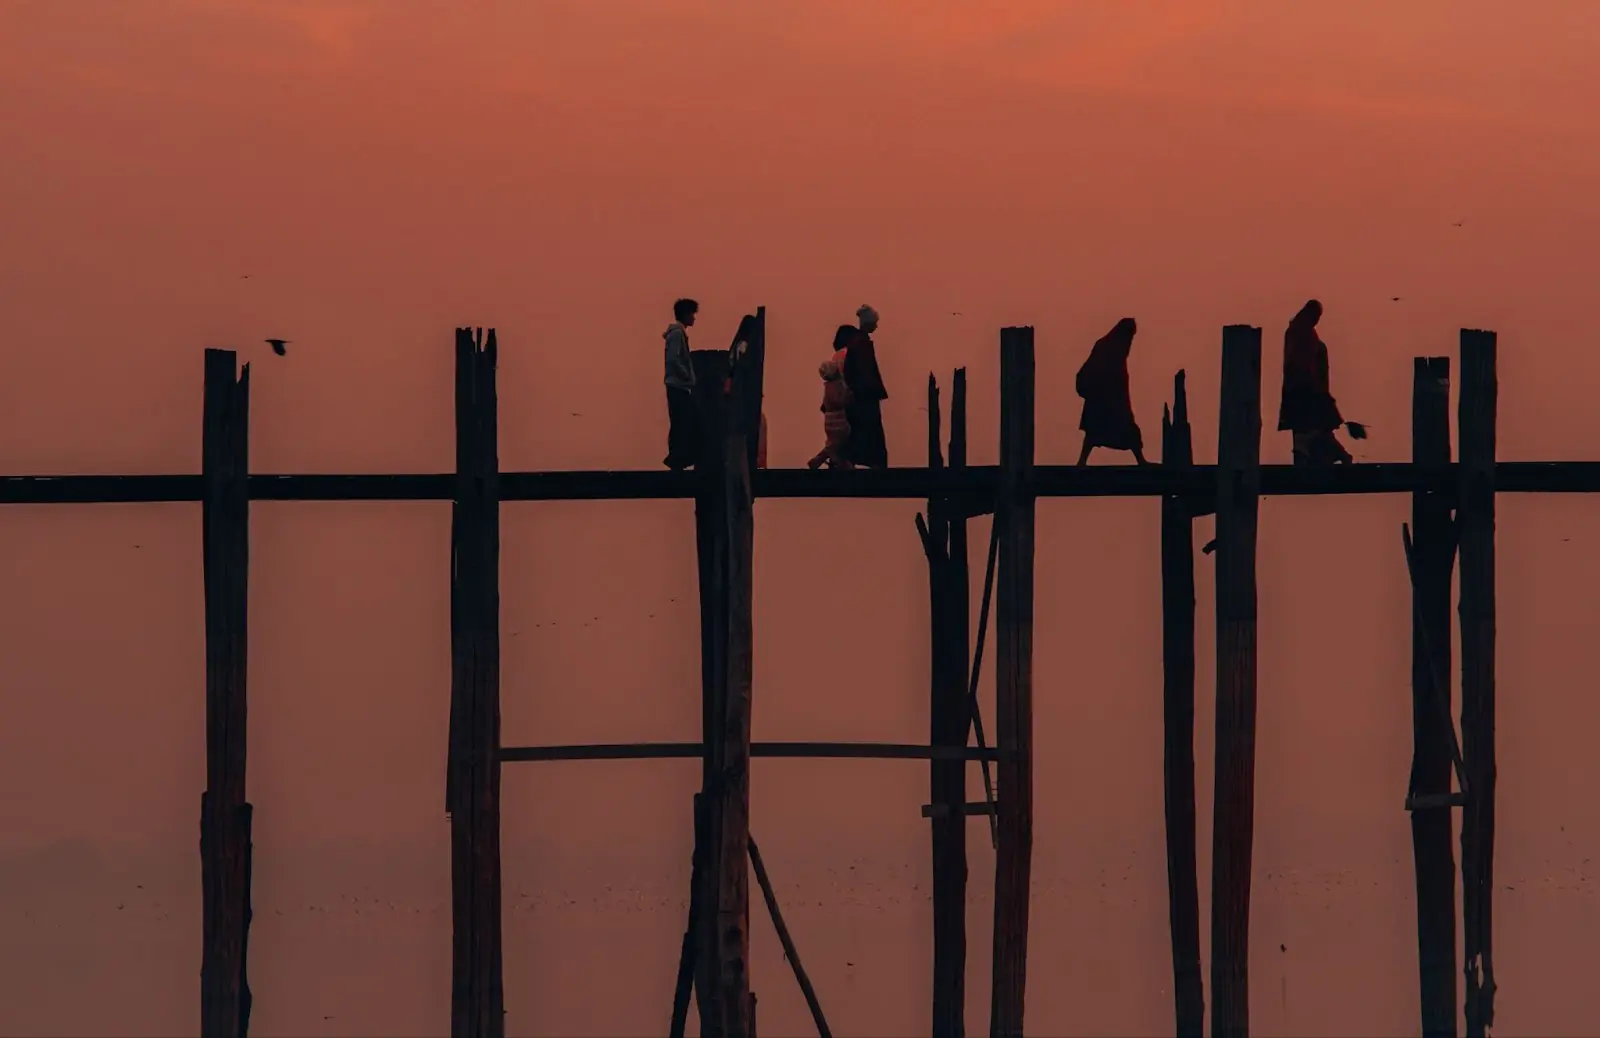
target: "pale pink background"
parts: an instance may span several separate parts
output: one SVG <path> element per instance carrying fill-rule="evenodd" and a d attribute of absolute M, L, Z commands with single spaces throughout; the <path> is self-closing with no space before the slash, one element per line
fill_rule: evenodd
<path fill-rule="evenodd" d="M 1462 325 L 1500 332 L 1502 458 L 1600 458 L 1593 363 L 1599 13 L 1591 0 L 1273 0 L 1125 2 L 486 0 L 461 6 L 400 0 L 6 0 L 0 7 L 0 472 L 197 471 L 203 346 L 235 344 L 252 364 L 256 471 L 442 471 L 451 467 L 451 328 L 472 322 L 500 329 L 501 462 L 508 468 L 656 467 L 664 451 L 659 339 L 675 294 L 702 300 L 696 345 L 722 346 L 745 309 L 769 306 L 768 414 L 773 465 L 798 465 L 820 445 L 815 367 L 833 328 L 865 300 L 881 309 L 887 428 L 897 463 L 921 462 L 925 373 L 969 367 L 975 463 L 995 460 L 997 328 L 1023 322 L 1038 329 L 1039 460 L 1070 461 L 1078 443 L 1070 376 L 1090 342 L 1126 313 L 1139 318 L 1133 399 L 1152 440 L 1176 368 L 1188 367 L 1198 455 L 1213 456 L 1220 325 L 1263 325 L 1270 412 L 1283 323 L 1309 295 L 1323 299 L 1340 401 L 1373 430 L 1364 458 L 1407 458 L 1411 356 L 1451 352 Z M 0 509 L 0 1033 L 191 1034 L 197 1025 L 203 646 L 198 506 Z M 446 504 L 263 504 L 253 510 L 250 794 L 257 807 L 256 1034 L 438 1035 L 449 1023 L 448 858 L 441 796 L 448 678 Z M 1408 603 L 1397 497 L 1264 502 L 1252 1012 L 1256 1034 L 1415 1034 L 1418 1029 L 1406 785 L 1410 742 Z M 1039 506 L 1036 658 L 1036 839 L 1028 1030 L 1039 1035 L 1171 1033 L 1161 802 L 1157 508 L 1148 500 L 1048 502 Z M 1595 503 L 1506 497 L 1500 504 L 1498 1035 L 1592 1035 L 1600 1024 L 1590 981 L 1597 903 Z M 693 762 L 510 765 L 505 774 L 506 1005 L 515 1034 L 647 1035 L 665 1031 L 686 886 Z M 690 510 L 670 503 L 506 505 L 503 515 L 504 738 L 510 743 L 696 738 L 698 666 Z M 909 502 L 765 502 L 758 508 L 756 738 L 918 741 L 926 736 L 926 584 Z M 753 821 L 808 967 L 839 1035 L 925 1033 L 930 995 L 926 768 L 913 762 L 770 762 L 756 769 Z M 754 968 L 764 1034 L 809 1034 L 810 1024 L 766 921 L 756 918 Z M 987 1026 L 990 850 L 973 824 L 969 1015 L 974 1035 Z M 1211 581 L 1199 564 L 1201 870 L 1209 871 Z M 1268 427 L 1264 460 L 1287 461 L 1287 442 Z M 258 340 L 294 339 L 284 360 Z"/>

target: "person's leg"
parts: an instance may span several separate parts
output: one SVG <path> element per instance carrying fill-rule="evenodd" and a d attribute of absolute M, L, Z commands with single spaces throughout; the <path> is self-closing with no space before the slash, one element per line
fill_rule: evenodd
<path fill-rule="evenodd" d="M 677 470 L 691 467 L 696 463 L 697 429 L 698 416 L 691 391 L 675 387 L 667 387 L 667 395 L 669 426 L 668 437 L 668 452 L 664 462 L 667 467 Z"/>
<path fill-rule="evenodd" d="M 1312 451 L 1313 447 L 1312 434 L 1301 432 L 1292 432 L 1292 460 L 1294 465 L 1299 466 L 1311 465 L 1314 461 Z"/>
<path fill-rule="evenodd" d="M 1142 446 L 1134 446 L 1132 451 L 1137 465 L 1144 466 L 1149 464 L 1142 451 Z"/>
<path fill-rule="evenodd" d="M 1084 435 L 1077 463 L 1078 466 L 1086 466 L 1090 455 L 1093 449 L 1093 445 L 1087 431 Z"/>

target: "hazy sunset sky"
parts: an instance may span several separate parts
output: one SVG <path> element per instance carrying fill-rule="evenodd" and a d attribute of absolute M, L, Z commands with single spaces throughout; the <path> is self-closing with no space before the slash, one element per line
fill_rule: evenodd
<path fill-rule="evenodd" d="M 659 338 L 679 294 L 702 301 L 695 346 L 724 347 L 742 313 L 767 305 L 770 463 L 796 467 L 821 446 L 816 363 L 861 302 L 878 308 L 891 462 L 922 464 L 925 376 L 969 368 L 974 462 L 994 461 L 999 327 L 1037 328 L 1039 462 L 1072 461 L 1079 438 L 1071 376 L 1094 338 L 1134 315 L 1133 401 L 1150 443 L 1177 369 L 1187 369 L 1197 454 L 1213 457 L 1221 325 L 1264 328 L 1263 398 L 1275 406 L 1283 325 L 1309 296 L 1321 299 L 1339 403 L 1373 430 L 1357 460 L 1407 459 L 1412 356 L 1454 353 L 1461 326 L 1499 331 L 1502 459 L 1600 458 L 1594 290 L 1600 246 L 1600 5 L 1588 0 L 803 0 L 370 0 L 0 0 L 0 473 L 198 471 L 203 347 L 234 346 L 251 365 L 255 471 L 447 471 L 452 465 L 451 329 L 470 323 L 499 331 L 502 466 L 508 469 L 658 467 L 666 443 Z M 180 1033 L 197 1024 L 204 659 L 198 506 L 0 509 L 0 667 L 0 1033 Z M 448 864 L 441 791 L 449 679 L 446 504 L 259 504 L 252 511 L 250 796 L 258 811 L 252 970 L 258 1034 L 440 1034 L 448 1026 Z M 1264 503 L 1252 1015 L 1259 1034 L 1410 1034 L 1418 1030 L 1409 828 L 1401 805 L 1410 758 L 1409 611 L 1397 497 Z M 1036 860 L 1028 1030 L 1042 1035 L 1171 1033 L 1161 809 L 1158 524 L 1154 500 L 1040 505 L 1036 641 Z M 1599 1024 L 1583 971 L 1600 918 L 1594 698 L 1598 503 L 1518 498 L 1500 503 L 1499 1034 L 1587 1034 Z M 516 1034 L 651 1034 L 664 1029 L 686 893 L 692 763 L 516 764 L 505 769 L 507 1008 Z M 699 737 L 692 525 L 685 504 L 506 505 L 502 549 L 505 740 L 508 744 Z M 927 581 L 908 502 L 766 502 L 757 507 L 756 738 L 921 741 L 927 736 Z M 927 771 L 917 763 L 763 762 L 753 777 L 753 825 L 836 1033 L 895 1035 L 928 1028 Z M 1212 585 L 1207 559 L 1197 565 L 1202 904 L 1209 889 Z M 810 1024 L 756 901 L 755 974 L 764 1032 L 806 1034 Z M 992 854 L 972 827 L 969 1020 L 986 1026 Z M 1263 460 L 1288 461 L 1288 441 L 1267 422 Z"/>

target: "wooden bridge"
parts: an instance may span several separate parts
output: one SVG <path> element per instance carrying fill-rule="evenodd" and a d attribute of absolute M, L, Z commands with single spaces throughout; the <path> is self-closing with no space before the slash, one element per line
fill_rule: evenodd
<path fill-rule="evenodd" d="M 1497 463 L 1495 333 L 1461 331 L 1457 461 L 1451 460 L 1448 357 L 1415 359 L 1412 462 L 1319 468 L 1261 465 L 1261 329 L 1239 325 L 1223 328 L 1217 464 L 1194 464 L 1182 371 L 1163 422 L 1161 465 L 1093 468 L 1034 464 L 1034 330 L 1016 326 L 1000 331 L 1000 464 L 968 466 L 965 370 L 953 373 L 946 448 L 938 388 L 930 374 L 927 467 L 843 472 L 754 468 L 765 354 L 765 310 L 754 341 L 731 373 L 731 391 L 700 394 L 704 456 L 696 471 L 501 472 L 498 465 L 495 330 L 456 330 L 456 472 L 402 475 L 285 475 L 249 473 L 249 373 L 229 350 L 206 351 L 202 474 L 0 478 L 0 504 L 193 501 L 202 503 L 206 633 L 207 781 L 200 812 L 203 871 L 202 1033 L 209 1038 L 243 1038 L 252 1001 L 247 978 L 252 842 L 245 777 L 249 502 L 253 500 L 452 500 L 452 677 L 445 806 L 451 822 L 454 936 L 451 1032 L 458 1037 L 503 1035 L 499 776 L 503 762 L 701 757 L 704 777 L 692 814 L 697 839 L 689 911 L 669 1032 L 682 1035 L 692 991 L 704 1036 L 746 1038 L 757 1030 L 748 964 L 749 876 L 753 872 L 821 1035 L 830 1032 L 749 832 L 750 759 L 757 757 L 867 757 L 929 760 L 934 925 L 933 1034 L 964 1034 L 966 818 L 983 818 L 996 848 L 991 1035 L 1024 1034 L 1032 828 L 1032 675 L 1035 507 L 1037 497 L 1145 496 L 1160 499 L 1164 637 L 1165 793 L 1176 1034 L 1201 1036 L 1204 1011 L 1195 851 L 1193 518 L 1216 514 L 1216 739 L 1211 932 L 1211 1032 L 1218 1038 L 1248 1034 L 1248 961 L 1256 700 L 1256 530 L 1261 495 L 1411 493 L 1414 517 L 1400 538 L 1412 579 L 1414 756 L 1408 796 L 1415 851 L 1422 1025 L 1425 1035 L 1455 1035 L 1460 965 L 1468 1035 L 1483 1036 L 1494 1019 L 1491 926 L 1495 774 L 1495 498 L 1498 493 L 1600 493 L 1600 463 Z M 691 499 L 694 503 L 701 603 L 703 732 L 701 743 L 507 747 L 500 744 L 499 505 L 505 501 Z M 925 503 L 915 522 L 928 559 L 932 658 L 928 744 L 751 742 L 753 503 L 771 497 L 906 498 Z M 978 623 L 971 624 L 967 519 L 993 513 Z M 987 746 L 976 695 L 991 602 L 996 626 L 994 746 Z M 1460 558 L 1460 740 L 1451 713 L 1451 584 Z M 1457 955 L 1453 810 L 1461 810 L 1463 947 Z M 696 352 L 701 386 L 722 387 L 730 372 L 726 353 Z M 982 766 L 986 800 L 966 803 L 966 768 Z"/>

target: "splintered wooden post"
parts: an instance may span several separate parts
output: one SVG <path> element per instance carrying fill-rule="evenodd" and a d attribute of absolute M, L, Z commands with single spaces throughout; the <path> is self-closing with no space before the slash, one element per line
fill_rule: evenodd
<path fill-rule="evenodd" d="M 1465 959 L 1465 1019 L 1467 1038 L 1482 1038 L 1493 1024 L 1495 989 L 1492 949 L 1492 901 L 1496 767 L 1495 752 L 1495 481 L 1497 405 L 1496 333 L 1465 329 L 1460 332 L 1461 386 L 1458 403 L 1459 485 L 1457 515 L 1460 585 L 1461 724 L 1464 762 L 1470 787 L 1462 823 L 1463 932 Z"/>
<path fill-rule="evenodd" d="M 495 330 L 461 328 L 456 330 L 456 423 L 457 473 L 452 526 L 452 721 L 451 772 L 448 789 L 452 852 L 453 968 L 451 1030 L 453 1038 L 500 1038 L 504 1033 L 502 949 L 501 941 L 499 623 L 499 554 L 496 365 L 497 350 Z"/>
<path fill-rule="evenodd" d="M 1216 1038 L 1245 1038 L 1249 1033 L 1248 950 L 1252 857 L 1257 678 L 1257 599 L 1256 576 L 1257 524 L 1260 482 L 1261 378 L 1261 329 L 1235 324 L 1224 328 L 1216 501 L 1216 705 L 1212 920 L 1212 1035 Z"/>
<path fill-rule="evenodd" d="M 753 665 L 753 513 L 752 478 L 763 388 L 764 354 L 764 307 L 757 310 L 757 330 L 744 355 L 734 365 L 726 428 L 722 444 L 722 506 L 726 560 L 724 697 L 716 735 L 720 758 L 713 801 L 717 803 L 717 897 L 715 901 L 717 1004 L 721 1017 L 718 1034 L 726 1038 L 750 1038 L 752 1025 L 749 962 L 749 837 L 750 755 Z"/>
<path fill-rule="evenodd" d="M 1032 671 L 1034 584 L 1034 494 L 1032 483 L 1034 444 L 1034 330 L 1030 327 L 1007 327 L 1001 333 L 1000 489 L 994 521 L 1001 524 L 996 595 L 996 649 L 997 747 L 1007 755 L 998 764 L 998 846 L 996 856 L 992 994 L 990 1033 L 993 1038 L 1020 1038 L 1023 1033 L 1028 939 L 1032 838 Z"/>
<path fill-rule="evenodd" d="M 1195 694 L 1195 605 L 1193 515 L 1191 503 L 1177 494 L 1162 499 L 1161 538 L 1163 649 L 1164 788 L 1170 927 L 1177 1038 L 1202 1038 L 1204 1002 L 1201 968 L 1196 853 L 1194 734 Z M 1175 375 L 1173 408 L 1162 419 L 1162 465 L 1185 470 L 1193 465 L 1192 439 L 1187 410 L 1185 371 Z"/>
<path fill-rule="evenodd" d="M 728 421 L 729 401 L 723 389 L 730 372 L 728 352 L 723 350 L 695 350 L 691 355 L 696 375 L 696 400 L 700 418 L 695 515 L 701 633 L 702 709 L 702 820 L 696 837 L 705 841 L 698 872 L 700 913 L 690 921 L 695 930 L 694 987 L 702 1038 L 722 1038 L 717 977 L 717 911 L 721 857 L 718 851 L 722 800 L 716 788 L 723 765 L 721 733 L 726 690 L 728 539 L 724 512 L 723 443 Z"/>
<path fill-rule="evenodd" d="M 1412 654 L 1412 684 L 1414 751 L 1409 785 L 1412 796 L 1444 796 L 1451 792 L 1452 758 L 1450 739 L 1442 725 L 1449 723 L 1452 623 L 1450 604 L 1455 551 L 1451 497 L 1437 492 L 1417 491 L 1411 496 L 1414 555 Z M 1437 808 L 1412 810 L 1410 815 L 1415 867 L 1421 1017 L 1423 1038 L 1453 1038 L 1457 1034 L 1455 873 L 1452 808 L 1446 802 Z M 1451 462 L 1449 415 L 1450 358 L 1419 357 L 1415 358 L 1412 405 L 1413 465 L 1442 468 Z M 1443 681 L 1443 690 L 1433 687 L 1436 680 Z M 1446 708 L 1441 718 L 1440 696 Z"/>
<path fill-rule="evenodd" d="M 247 623 L 249 540 L 248 458 L 249 368 L 236 375 L 236 357 L 233 351 L 210 349 L 205 351 L 202 465 L 203 481 L 203 552 L 206 652 L 206 788 L 202 796 L 201 829 L 203 937 L 201 975 L 201 1034 L 206 1038 L 242 1038 L 247 1034 L 252 998 L 247 977 L 248 932 L 251 920 L 252 807 L 246 798 L 247 720 Z"/>

